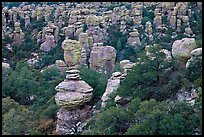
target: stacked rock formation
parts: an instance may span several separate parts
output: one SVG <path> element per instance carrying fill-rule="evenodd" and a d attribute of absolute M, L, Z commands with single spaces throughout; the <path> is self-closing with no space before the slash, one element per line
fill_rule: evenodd
<path fill-rule="evenodd" d="M 81 33 L 79 36 L 79 42 L 81 42 L 82 46 L 81 54 L 80 65 L 85 66 L 87 66 L 88 62 L 88 59 L 90 54 L 90 50 L 89 46 L 90 48 L 88 41 L 88 34 L 86 33 Z"/>
<path fill-rule="evenodd" d="M 127 41 L 127 44 L 133 47 L 135 47 L 141 45 L 141 42 L 139 37 L 139 33 L 137 29 L 134 29 L 136 30 L 132 30 L 134 31 L 129 33 L 130 36 Z"/>
<path fill-rule="evenodd" d="M 194 37 L 196 35 L 194 34 L 193 33 L 193 32 L 190 27 L 190 26 L 189 24 L 187 28 L 185 28 L 184 36 L 185 35 L 189 37 Z"/>
<path fill-rule="evenodd" d="M 6 28 L 6 17 L 4 12 L 2 10 L 2 32 L 4 30 L 5 32 Z"/>
<path fill-rule="evenodd" d="M 141 25 L 142 15 L 142 11 L 143 5 L 140 3 L 136 4 L 135 3 L 133 10 L 133 21 L 136 28 L 140 27 Z"/>
<path fill-rule="evenodd" d="M 81 129 L 85 124 L 89 114 L 90 107 L 85 104 L 90 101 L 92 97 L 92 90 L 93 90 L 85 81 L 81 80 L 80 81 L 79 71 L 73 68 L 69 68 L 71 69 L 67 71 L 67 75 L 65 80 L 55 87 L 55 89 L 57 92 L 55 95 L 55 100 L 57 105 L 61 107 L 57 114 L 57 121 L 56 132 L 62 135 L 71 134 L 75 134 L 73 133 L 79 132 L 80 127 Z"/>
<path fill-rule="evenodd" d="M 136 63 L 131 62 L 128 60 L 123 60 L 121 61 L 120 62 L 120 67 L 122 70 L 122 75 L 120 75 L 120 81 L 123 80 L 127 75 L 129 70 L 130 71 L 133 67 L 134 65 L 135 67 Z M 129 102 L 131 99 L 131 97 L 121 97 L 118 95 L 114 98 L 114 102 L 116 103 L 116 106 L 122 105 L 123 107 L 125 103 L 126 105 L 128 101 Z M 116 87 L 117 90 L 118 86 L 118 84 Z"/>
<path fill-rule="evenodd" d="M 74 34 L 75 30 L 73 25 L 70 25 L 67 27 L 62 28 L 63 34 L 64 32 L 65 39 L 73 38 L 74 36 Z"/>
<path fill-rule="evenodd" d="M 161 13 L 157 13 L 157 14 L 153 20 L 153 23 L 157 29 L 159 27 L 162 25 L 162 18 Z"/>
<path fill-rule="evenodd" d="M 116 56 L 116 52 L 115 48 L 114 48 L 110 46 L 93 46 L 91 51 L 90 56 L 89 62 L 90 64 L 90 68 L 97 71 L 106 71 L 104 72 L 108 71 L 109 72 L 113 70 L 115 65 Z"/>
<path fill-rule="evenodd" d="M 110 78 L 108 80 L 107 86 L 105 91 L 103 95 L 102 96 L 101 101 L 102 99 L 101 108 L 103 108 L 107 106 L 107 102 L 109 99 L 109 95 L 112 93 L 116 92 L 117 88 L 118 88 L 120 83 L 120 79 L 122 74 L 121 72 L 114 72 Z"/>
<path fill-rule="evenodd" d="M 86 23 L 88 28 L 87 30 L 88 36 L 93 37 L 93 43 L 96 43 L 103 42 L 103 38 L 104 39 L 100 28 L 99 25 L 99 17 L 98 17 L 94 15 L 89 15 L 87 18 Z"/>
<path fill-rule="evenodd" d="M 119 11 L 119 7 L 115 7 L 113 10 L 112 17 L 112 24 L 118 24 L 118 22 L 120 18 Z"/>
<path fill-rule="evenodd" d="M 149 21 L 145 23 L 145 34 L 148 38 L 149 42 L 153 41 L 152 29 L 152 25 L 150 21 Z"/>
<path fill-rule="evenodd" d="M 2 10 L 2 38 L 3 40 L 5 35 L 6 29 L 6 19 L 5 14 Z"/>
<path fill-rule="evenodd" d="M 174 2 L 162 2 L 161 7 L 162 5 L 162 16 L 166 15 L 164 14 L 170 15 L 174 6 Z"/>
<path fill-rule="evenodd" d="M 66 63 L 68 67 L 76 66 L 80 64 L 80 60 L 81 56 L 82 45 L 79 41 L 68 39 L 67 39 L 63 41 L 62 44 L 62 49 L 64 49 L 64 57 L 65 63 Z"/>
<path fill-rule="evenodd" d="M 20 23 L 18 22 L 17 21 L 14 25 L 14 28 L 15 30 L 13 34 L 13 38 L 14 42 L 13 45 L 17 45 L 21 44 L 24 40 L 25 35 L 22 31 L 20 27 Z"/>
<path fill-rule="evenodd" d="M 187 61 L 191 56 L 191 51 L 195 49 L 196 47 L 196 43 L 194 38 L 184 38 L 181 40 L 177 40 L 173 43 L 172 48 L 172 56 L 178 60 L 180 68 L 185 68 L 185 65 Z"/>
<path fill-rule="evenodd" d="M 175 6 L 173 13 L 172 11 L 172 16 L 169 17 L 169 25 L 172 29 L 176 29 L 176 20 L 177 20 L 175 11 L 176 9 L 176 8 Z"/>
<path fill-rule="evenodd" d="M 129 61 L 131 60 L 123 60 L 121 61 L 120 62 L 120 67 L 122 70 L 122 74 L 123 72 L 122 76 L 125 77 L 127 75 L 128 71 L 132 69 L 132 67 L 136 64 L 132 62 Z"/>
<path fill-rule="evenodd" d="M 30 19 L 29 15 L 26 15 L 25 20 L 25 28 L 27 28 L 30 24 Z"/>

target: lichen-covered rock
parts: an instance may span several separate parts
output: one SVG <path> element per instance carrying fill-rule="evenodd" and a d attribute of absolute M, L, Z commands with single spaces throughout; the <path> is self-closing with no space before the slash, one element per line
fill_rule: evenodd
<path fill-rule="evenodd" d="M 67 67 L 78 65 L 80 64 L 81 53 L 82 45 L 79 41 L 68 39 L 64 40 L 62 43 L 62 47 L 64 50 L 64 57 L 65 63 L 69 66 Z"/>
<path fill-rule="evenodd" d="M 98 71 L 102 70 L 110 72 L 111 71 L 112 71 L 115 65 L 116 53 L 116 51 L 114 47 L 108 46 L 93 46 L 90 54 L 90 60 L 89 58 L 90 68 L 97 71 Z"/>
<path fill-rule="evenodd" d="M 63 135 L 68 134 L 74 134 L 75 132 L 79 132 L 78 130 L 82 131 L 82 129 L 88 117 L 88 114 L 90 110 L 90 106 L 87 106 L 86 103 L 90 101 L 93 95 L 92 90 L 93 90 L 85 81 L 81 80 L 80 81 L 79 71 L 74 68 L 76 67 L 70 67 L 68 71 L 66 71 L 67 75 L 65 80 L 55 87 L 55 89 L 57 92 L 55 95 L 55 101 L 57 105 L 61 106 L 61 109 L 58 111 L 57 116 L 57 123 L 56 132 Z"/>
<path fill-rule="evenodd" d="M 91 97 L 92 97 L 92 93 L 91 93 L 93 89 L 85 82 L 86 81 L 80 80 L 79 73 L 79 71 L 78 70 L 70 70 L 65 72 L 67 72 L 67 74 L 66 79 L 58 85 L 55 88 L 56 91 L 58 91 L 55 96 L 55 100 L 56 102 L 59 106 L 63 106 L 68 109 L 76 108 L 77 107 L 81 106 L 86 102 L 90 101 Z"/>
<path fill-rule="evenodd" d="M 55 98 L 57 105 L 62 106 L 64 106 L 66 108 L 73 108 L 81 106 L 86 102 L 90 101 L 91 97 L 92 97 L 92 93 L 85 94 L 76 92 L 57 92 L 55 96 Z"/>

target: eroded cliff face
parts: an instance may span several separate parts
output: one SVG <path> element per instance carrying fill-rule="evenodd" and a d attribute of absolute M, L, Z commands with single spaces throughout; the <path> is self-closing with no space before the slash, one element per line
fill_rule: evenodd
<path fill-rule="evenodd" d="M 55 96 L 55 100 L 57 104 L 61 107 L 57 114 L 57 121 L 56 132 L 63 135 L 68 134 L 73 134 L 79 132 L 81 132 L 83 128 L 86 123 L 86 121 L 89 116 L 90 106 L 86 105 L 86 103 L 90 101 L 92 97 L 93 93 L 92 92 L 93 88 L 88 85 L 85 81 L 81 80 L 79 75 L 79 71 L 74 68 L 70 68 L 68 69 L 70 70 L 66 71 L 67 75 L 65 80 L 57 85 L 55 89 L 56 89 L 57 92 Z"/>

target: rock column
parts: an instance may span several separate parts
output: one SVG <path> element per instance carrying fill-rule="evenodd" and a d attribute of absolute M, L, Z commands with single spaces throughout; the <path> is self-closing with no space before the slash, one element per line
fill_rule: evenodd
<path fill-rule="evenodd" d="M 62 43 L 62 47 L 64 50 L 64 57 L 65 63 L 66 63 L 68 67 L 77 66 L 80 64 L 81 55 L 82 45 L 79 41 L 68 39 L 64 40 Z"/>
<path fill-rule="evenodd" d="M 65 80 L 55 87 L 55 89 L 57 92 L 55 95 L 55 99 L 57 106 L 58 104 L 61 108 L 57 113 L 57 121 L 56 132 L 62 135 L 72 134 L 82 132 L 83 128 L 85 125 L 88 118 L 89 118 L 90 106 L 86 105 L 86 103 L 90 101 L 92 97 L 92 93 L 93 89 L 84 81 L 80 79 L 79 71 L 73 68 L 71 68 L 67 71 L 67 75 Z"/>
<path fill-rule="evenodd" d="M 122 75 L 121 72 L 114 72 L 110 78 L 108 80 L 107 86 L 105 91 L 103 95 L 102 96 L 101 101 L 102 99 L 101 108 L 103 108 L 107 106 L 107 102 L 109 99 L 109 95 L 117 91 L 118 87 L 119 87 L 121 75 Z"/>
<path fill-rule="evenodd" d="M 81 42 L 82 46 L 81 55 L 80 64 L 83 66 L 87 66 L 88 64 L 88 59 L 90 54 L 90 50 L 88 40 L 88 34 L 86 33 L 80 33 L 79 38 L 79 42 Z"/>

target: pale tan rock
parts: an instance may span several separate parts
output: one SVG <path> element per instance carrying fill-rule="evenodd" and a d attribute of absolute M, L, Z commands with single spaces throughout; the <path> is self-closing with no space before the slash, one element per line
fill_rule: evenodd
<path fill-rule="evenodd" d="M 115 72 L 111 75 L 113 76 L 109 78 L 108 81 L 105 92 L 104 93 L 101 98 L 102 102 L 101 106 L 102 108 L 106 107 L 107 103 L 107 102 L 110 98 L 109 99 L 110 94 L 111 94 L 117 91 L 118 88 L 120 83 L 120 79 L 121 73 L 119 72 Z"/>
<path fill-rule="evenodd" d="M 190 66 L 191 67 L 195 66 L 199 63 L 197 62 L 202 62 L 202 48 L 197 48 L 192 51 L 191 52 L 191 57 L 187 62 L 185 66 L 187 70 Z"/>
<path fill-rule="evenodd" d="M 191 51 L 193 51 L 196 47 L 196 43 L 194 38 L 184 38 L 181 40 L 177 40 L 173 43 L 172 48 L 172 56 L 179 61 L 181 65 L 180 66 L 180 67 L 184 67 L 184 65 L 186 62 L 191 56 Z"/>
<path fill-rule="evenodd" d="M 6 69 L 10 69 L 10 65 L 7 63 L 2 62 L 2 68 Z"/>

